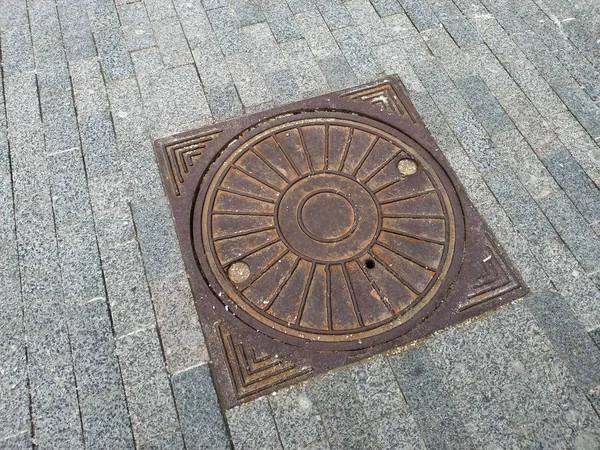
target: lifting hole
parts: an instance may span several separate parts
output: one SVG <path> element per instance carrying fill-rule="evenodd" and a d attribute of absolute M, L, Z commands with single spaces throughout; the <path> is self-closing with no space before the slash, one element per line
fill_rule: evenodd
<path fill-rule="evenodd" d="M 367 269 L 373 269 L 375 267 L 375 263 L 373 259 L 368 259 L 365 261 L 365 265 Z"/>

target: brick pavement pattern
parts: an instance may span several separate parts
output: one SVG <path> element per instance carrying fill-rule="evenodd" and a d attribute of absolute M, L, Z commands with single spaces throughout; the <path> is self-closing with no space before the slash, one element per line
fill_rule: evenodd
<path fill-rule="evenodd" d="M 0 449 L 86 448 L 91 449 L 241 449 L 554 448 L 599 449 L 600 437 L 600 2 L 591 0 L 0 0 L 0 416 Z M 533 293 L 526 299 L 407 347 L 331 373 L 223 413 L 212 383 L 207 353 L 152 150 L 152 139 L 370 80 L 386 74 L 399 74 L 442 151 Z"/>

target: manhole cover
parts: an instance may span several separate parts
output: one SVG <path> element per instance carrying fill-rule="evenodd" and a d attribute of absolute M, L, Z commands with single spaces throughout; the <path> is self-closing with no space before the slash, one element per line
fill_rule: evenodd
<path fill-rule="evenodd" d="M 518 275 L 510 269 L 443 159 L 397 80 L 387 79 L 370 85 L 331 94 L 156 142 L 156 146 L 203 327 L 208 340 L 219 389 L 227 407 L 302 378 L 415 339 L 523 295 L 525 290 Z"/>

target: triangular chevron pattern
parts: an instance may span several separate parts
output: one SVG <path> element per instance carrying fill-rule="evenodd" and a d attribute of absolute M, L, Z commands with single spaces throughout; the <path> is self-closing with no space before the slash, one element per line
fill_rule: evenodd
<path fill-rule="evenodd" d="M 343 97 L 359 102 L 369 103 L 378 106 L 383 110 L 409 119 L 415 123 L 415 119 L 410 114 L 408 109 L 398 96 L 390 83 L 386 83 L 374 87 L 349 94 Z"/>
<path fill-rule="evenodd" d="M 164 147 L 164 152 L 175 195 L 180 196 L 180 189 L 184 182 L 187 175 L 194 164 L 194 160 L 199 157 L 205 147 L 221 133 L 221 130 L 212 130 L 195 136 L 187 137 Z"/>
<path fill-rule="evenodd" d="M 221 340 L 238 399 L 242 399 L 249 396 L 271 388 L 312 371 L 310 366 L 299 367 L 295 364 L 283 361 L 277 356 L 271 356 L 264 354 L 258 354 L 254 349 L 245 347 L 242 343 L 237 341 L 229 330 L 222 322 L 217 325 L 217 330 Z"/>
<path fill-rule="evenodd" d="M 488 245 L 487 248 L 488 255 L 483 260 L 480 267 L 480 272 L 470 294 L 466 302 L 461 303 L 459 309 L 462 311 L 490 300 L 505 294 L 519 287 L 520 283 L 508 268 L 502 259 L 493 247 Z"/>

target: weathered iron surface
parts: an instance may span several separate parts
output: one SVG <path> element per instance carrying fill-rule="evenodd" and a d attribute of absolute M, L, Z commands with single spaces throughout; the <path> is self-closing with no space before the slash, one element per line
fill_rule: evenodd
<path fill-rule="evenodd" d="M 226 407 L 335 367 L 411 341 L 524 295 L 526 290 L 519 276 L 510 266 L 466 196 L 398 81 L 391 78 L 346 91 L 333 93 L 159 141 L 155 144 L 201 322 L 206 336 L 220 395 Z"/>

